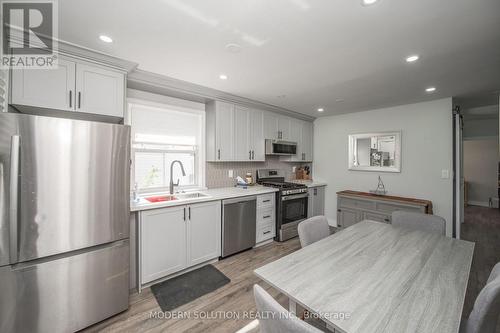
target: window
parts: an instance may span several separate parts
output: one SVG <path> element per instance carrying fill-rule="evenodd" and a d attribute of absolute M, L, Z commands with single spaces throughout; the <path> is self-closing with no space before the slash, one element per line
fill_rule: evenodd
<path fill-rule="evenodd" d="M 168 191 L 170 180 L 170 166 L 173 161 L 178 160 L 182 162 L 187 176 L 183 176 L 179 165 L 175 165 L 173 171 L 173 180 L 175 184 L 179 180 L 179 188 L 194 188 L 203 187 L 204 157 L 203 135 L 204 123 L 204 112 L 196 109 L 136 100 L 129 100 L 129 111 L 132 133 L 133 181 L 141 192 Z"/>

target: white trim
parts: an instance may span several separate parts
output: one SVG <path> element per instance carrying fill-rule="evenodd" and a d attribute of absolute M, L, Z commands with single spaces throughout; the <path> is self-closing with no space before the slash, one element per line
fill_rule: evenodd
<path fill-rule="evenodd" d="M 189 82 L 142 70 L 136 69 L 127 76 L 127 86 L 132 89 L 137 90 L 151 92 L 158 94 L 165 95 L 201 103 L 205 103 L 211 100 L 217 100 L 236 104 L 252 108 L 273 112 L 308 121 L 312 121 L 317 118 L 273 105 L 253 100 L 214 89 L 206 87 Z"/>
<path fill-rule="evenodd" d="M 195 186 L 186 186 L 176 188 L 179 190 L 188 190 L 201 189 L 206 187 L 206 139 L 205 135 L 206 121 L 206 114 L 204 110 L 204 104 L 202 110 L 199 103 L 193 104 L 193 102 L 188 101 L 184 104 L 180 105 L 175 102 L 184 101 L 166 96 L 165 96 L 141 92 L 137 94 L 132 90 L 127 89 L 127 93 L 132 92 L 132 95 L 136 95 L 156 99 L 153 101 L 145 99 L 131 98 L 127 98 L 127 109 L 125 117 L 128 125 L 132 125 L 132 117 L 131 110 L 133 106 L 139 105 L 154 108 L 172 110 L 180 112 L 186 112 L 199 115 L 201 116 L 201 124 L 200 143 L 197 151 L 198 159 L 195 163 L 198 170 L 198 176 L 197 174 L 198 184 Z M 135 178 L 135 158 L 134 154 L 136 150 L 133 146 L 133 138 L 131 138 L 132 142 L 131 147 L 131 158 L 132 162 L 131 167 L 131 181 L 130 183 L 132 192 L 134 190 Z M 153 189 L 141 189 L 138 193 L 150 193 L 149 190 L 156 192 L 164 188 L 155 188 Z M 157 101 L 169 101 L 175 104 L 161 103 Z"/>
<path fill-rule="evenodd" d="M 349 135 L 348 163 L 348 170 L 355 171 L 385 172 L 400 173 L 401 171 L 401 158 L 402 160 L 401 150 L 402 144 L 401 146 L 402 131 L 388 131 L 386 132 L 365 133 L 359 134 L 353 134 Z M 395 136 L 395 167 L 388 167 L 358 166 L 354 165 L 354 161 L 353 157 L 356 150 L 357 139 L 362 138 L 370 138 L 376 136 Z"/>

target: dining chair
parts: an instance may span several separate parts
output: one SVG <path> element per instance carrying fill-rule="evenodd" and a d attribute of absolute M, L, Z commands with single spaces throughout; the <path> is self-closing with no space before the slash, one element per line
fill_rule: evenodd
<path fill-rule="evenodd" d="M 396 211 L 392 213 L 392 225 L 406 228 L 414 230 L 419 230 L 439 234 L 445 236 L 446 220 L 439 216 L 435 215 L 403 211 Z"/>
<path fill-rule="evenodd" d="M 329 236 L 330 234 L 330 229 L 327 218 L 324 216 L 315 216 L 303 221 L 298 224 L 298 230 L 299 238 L 302 248 Z"/>
<path fill-rule="evenodd" d="M 261 287 L 258 285 L 254 285 L 254 294 L 257 310 L 260 315 L 259 321 L 260 333 L 322 333 L 323 331 L 316 328 L 301 320 L 284 308 Z"/>
<path fill-rule="evenodd" d="M 476 299 L 473 309 L 466 322 L 463 322 L 460 329 L 460 333 L 495 333 L 500 315 L 500 263 L 497 263 L 493 269 L 486 285 L 481 291 Z"/>

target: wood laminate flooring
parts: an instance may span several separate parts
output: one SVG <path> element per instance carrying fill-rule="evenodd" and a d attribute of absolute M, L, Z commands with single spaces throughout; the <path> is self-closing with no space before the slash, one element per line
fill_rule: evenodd
<path fill-rule="evenodd" d="M 300 249 L 298 237 L 283 243 L 274 242 L 230 257 L 213 264 L 214 266 L 231 279 L 230 283 L 216 290 L 174 310 L 174 312 L 187 312 L 193 317 L 186 319 L 164 319 L 150 318 L 150 313 L 161 310 L 149 287 L 145 289 L 139 294 L 135 293 L 131 296 L 129 310 L 88 328 L 82 332 L 218 332 L 235 332 L 252 321 L 252 319 L 225 319 L 220 312 L 241 313 L 255 311 L 255 304 L 253 296 L 253 285 L 257 283 L 263 287 L 284 306 L 288 307 L 288 299 L 284 296 L 260 280 L 252 271 L 257 268 Z M 204 312 L 214 318 L 209 319 L 192 318 L 197 314 L 201 316 Z"/>
<path fill-rule="evenodd" d="M 299 249 L 300 245 L 298 238 L 282 243 L 276 242 L 248 251 L 236 255 L 218 262 L 213 265 L 231 279 L 231 283 L 176 310 L 181 311 L 251 311 L 255 309 L 252 286 L 257 283 L 262 286 L 284 306 L 288 307 L 288 299 L 266 284 L 253 274 L 253 270 Z M 235 332 L 252 320 L 196 319 L 151 319 L 149 314 L 153 311 L 162 311 L 148 287 L 140 294 L 135 293 L 131 296 L 129 310 L 88 328 L 83 332 Z M 495 263 L 500 261 L 500 210 L 470 206 L 465 210 L 465 222 L 462 226 L 462 238 L 476 243 L 475 249 L 463 313 L 464 318 L 468 317 L 478 294 L 483 287 L 491 270 Z"/>
<path fill-rule="evenodd" d="M 462 317 L 467 319 L 472 309 L 477 296 L 485 284 L 494 265 L 500 261 L 500 209 L 473 206 L 468 206 L 465 210 L 465 219 L 461 229 L 461 239 L 472 241 L 476 243 L 471 270 Z M 496 332 L 500 333 L 500 320 Z"/>

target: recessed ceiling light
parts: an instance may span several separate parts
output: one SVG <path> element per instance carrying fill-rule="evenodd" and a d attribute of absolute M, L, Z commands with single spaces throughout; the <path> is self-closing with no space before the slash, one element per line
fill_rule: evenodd
<path fill-rule="evenodd" d="M 436 91 L 436 88 L 434 87 L 429 87 L 425 89 L 426 92 L 431 93 Z"/>
<path fill-rule="evenodd" d="M 362 0 L 362 4 L 365 6 L 368 6 L 373 4 L 377 2 L 379 0 Z"/>
<path fill-rule="evenodd" d="M 419 56 L 417 55 L 410 55 L 412 56 L 408 56 L 406 59 L 406 62 L 410 63 L 413 62 L 417 61 L 419 58 Z"/>
<path fill-rule="evenodd" d="M 230 43 L 225 46 L 226 50 L 231 53 L 237 53 L 241 52 L 242 48 L 239 44 L 234 43 Z"/>
<path fill-rule="evenodd" d="M 110 37 L 105 35 L 101 35 L 100 34 L 99 39 L 102 41 L 106 43 L 112 43 L 113 41 L 114 40 Z"/>
<path fill-rule="evenodd" d="M 219 77 L 221 80 L 227 80 L 228 77 L 226 77 L 228 76 L 224 74 L 220 74 Z"/>
<path fill-rule="evenodd" d="M 324 108 L 318 108 L 317 111 L 320 112 L 324 112 Z"/>

